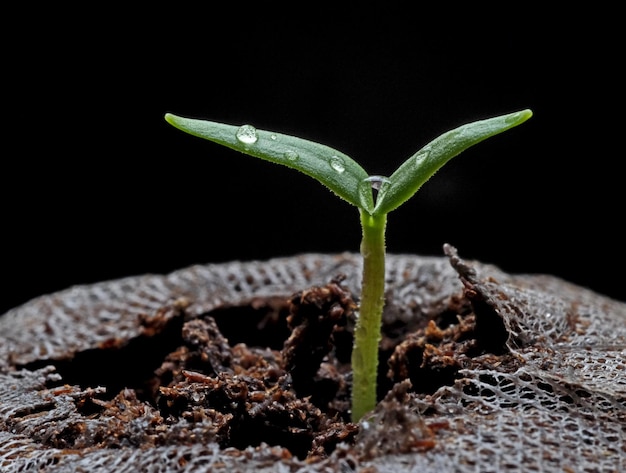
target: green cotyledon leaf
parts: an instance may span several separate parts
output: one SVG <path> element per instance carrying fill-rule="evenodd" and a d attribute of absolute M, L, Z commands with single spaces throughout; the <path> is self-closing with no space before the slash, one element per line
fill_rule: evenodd
<path fill-rule="evenodd" d="M 385 182 L 378 194 L 374 211 L 375 215 L 387 214 L 398 207 L 415 194 L 424 183 L 451 159 L 470 147 L 486 139 L 516 126 L 524 122 L 532 116 L 532 111 L 528 109 L 463 125 L 443 134 L 422 148 L 401 165 Z"/>
<path fill-rule="evenodd" d="M 292 136 L 269 131 L 260 130 L 250 125 L 235 126 L 203 120 L 180 117 L 172 114 L 165 114 L 166 121 L 175 127 L 192 135 L 203 138 L 252 156 L 295 169 L 317 180 L 346 201 L 371 213 L 375 207 L 370 185 L 364 185 L 368 178 L 366 171 L 349 156 L 327 146 Z"/>

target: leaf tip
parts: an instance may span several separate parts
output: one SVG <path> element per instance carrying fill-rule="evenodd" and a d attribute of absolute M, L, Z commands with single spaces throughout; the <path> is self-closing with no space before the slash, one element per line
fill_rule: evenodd
<path fill-rule="evenodd" d="M 517 125 L 523 123 L 532 117 L 533 113 L 531 109 L 526 109 L 519 111 L 512 114 L 511 117 L 512 121 Z"/>
<path fill-rule="evenodd" d="M 166 113 L 164 116 L 165 121 L 166 121 L 173 126 L 176 121 L 176 116 L 170 113 Z"/>
<path fill-rule="evenodd" d="M 191 127 L 190 129 L 190 124 L 191 120 L 185 118 L 171 113 L 166 113 L 164 116 L 165 121 L 174 127 L 180 130 L 188 133 L 193 134 Z"/>
<path fill-rule="evenodd" d="M 533 114 L 532 109 L 526 109 L 515 112 L 499 117 L 500 119 L 504 119 L 505 127 L 501 131 L 517 126 L 523 123 L 529 119 Z"/>
<path fill-rule="evenodd" d="M 520 115 L 523 120 L 524 121 L 525 121 L 533 116 L 533 113 L 531 109 L 525 109 L 520 112 Z"/>

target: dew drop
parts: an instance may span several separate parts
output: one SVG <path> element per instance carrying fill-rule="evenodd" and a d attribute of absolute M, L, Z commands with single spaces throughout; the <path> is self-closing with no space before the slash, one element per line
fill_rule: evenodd
<path fill-rule="evenodd" d="M 423 148 L 415 155 L 414 160 L 417 165 L 421 165 L 423 161 L 427 160 L 430 154 L 430 148 Z"/>
<path fill-rule="evenodd" d="M 373 175 L 362 180 L 359 184 L 359 193 L 362 204 L 366 208 L 370 205 L 372 198 L 375 205 L 380 194 L 385 193 L 391 182 L 389 178 L 377 175 Z"/>
<path fill-rule="evenodd" d="M 270 137 L 270 138 L 272 141 L 276 141 L 277 139 L 277 135 L 273 134 Z"/>
<path fill-rule="evenodd" d="M 237 140 L 244 144 L 253 144 L 258 141 L 258 137 L 257 130 L 253 126 L 249 125 L 243 125 L 236 131 L 236 136 Z"/>
<path fill-rule="evenodd" d="M 284 152 L 284 157 L 288 160 L 292 162 L 297 161 L 299 158 L 299 154 L 296 152 L 292 150 L 288 150 Z"/>
<path fill-rule="evenodd" d="M 363 181 L 368 182 L 372 189 L 376 191 L 380 191 L 383 186 L 390 183 L 390 182 L 389 178 L 382 176 L 374 175 L 368 177 Z"/>
<path fill-rule="evenodd" d="M 338 156 L 332 156 L 330 159 L 330 166 L 337 172 L 341 174 L 345 171 L 345 166 L 343 160 Z"/>

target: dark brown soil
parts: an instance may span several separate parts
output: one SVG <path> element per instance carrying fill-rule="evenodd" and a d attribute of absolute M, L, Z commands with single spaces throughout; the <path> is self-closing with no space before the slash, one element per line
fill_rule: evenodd
<path fill-rule="evenodd" d="M 231 447 L 238 449 L 265 444 L 283 447 L 284 454 L 311 462 L 327 457 L 340 444 L 351 445 L 359 431 L 358 425 L 350 421 L 350 356 L 357 300 L 341 284 L 343 276 L 339 275 L 325 286 L 308 288 L 285 300 L 256 301 L 255 306 L 223 308 L 193 318 L 186 314 L 184 301 L 179 301 L 176 317 L 145 319 L 142 336 L 120 347 L 113 343 L 78 354 L 70 361 L 54 363 L 64 382 L 84 388 L 79 404 L 80 410 L 91 418 L 106 419 L 106 429 L 84 429 L 77 425 L 42 440 L 44 445 L 62 449 L 112 448 L 132 444 L 144 447 L 175 443 L 216 442 L 224 449 Z M 381 348 L 379 391 L 386 404 L 385 415 L 400 417 L 409 432 L 417 425 L 419 434 L 402 435 L 405 445 L 393 445 L 395 453 L 432 448 L 436 441 L 435 431 L 446 425 L 431 425 L 403 408 L 403 398 L 418 385 L 420 392 L 433 392 L 443 385 L 453 383 L 459 369 L 471 366 L 473 357 L 488 354 L 494 363 L 512 363 L 505 347 L 506 337 L 501 322 L 485 332 L 478 329 L 470 301 L 461 293 L 451 300 L 448 308 L 421 326 L 386 326 Z M 123 369 L 125 359 L 143 358 L 143 364 L 134 363 L 132 373 Z M 386 449 L 378 440 L 369 448 L 371 455 L 384 454 Z M 242 320 L 249 324 L 255 318 L 257 330 L 242 330 Z M 35 362 L 23 367 L 31 371 L 51 362 Z M 107 389 L 93 390 L 94 385 Z"/>
<path fill-rule="evenodd" d="M 164 278 L 141 277 L 72 290 L 37 300 L 4 317 L 0 339 L 0 466 L 11 471 L 113 471 L 121 464 L 126 472 L 141 467 L 156 471 L 397 471 L 406 468 L 454 471 L 574 471 L 618 471 L 626 465 L 624 363 L 626 305 L 548 276 L 510 276 L 489 265 L 466 264 L 448 247 L 448 259 L 392 258 L 386 310 L 383 319 L 376 409 L 358 423 L 350 422 L 351 358 L 358 298 L 350 289 L 359 275 L 347 270 L 358 266 L 350 256 L 297 258 L 263 270 L 258 265 L 190 268 Z M 304 267 L 306 277 L 324 268 L 323 282 L 287 292 L 281 279 L 296 274 L 293 264 Z M 262 292 L 279 280 L 279 295 Z M 224 291 L 224 280 L 233 287 Z"/>

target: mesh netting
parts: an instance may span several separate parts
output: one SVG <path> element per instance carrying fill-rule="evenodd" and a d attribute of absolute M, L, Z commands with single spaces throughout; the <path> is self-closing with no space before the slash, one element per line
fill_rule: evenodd
<path fill-rule="evenodd" d="M 310 254 L 261 262 L 198 265 L 165 275 L 146 275 L 73 288 L 33 300 L 0 316 L 0 465 L 3 471 L 98 472 L 297 471 L 378 471 L 501 472 L 505 471 L 626 472 L 626 305 L 553 277 L 541 275 L 510 275 L 491 265 L 461 261 L 453 248 L 447 247 L 448 258 L 388 255 L 385 325 L 396 326 L 450 311 L 451 302 L 463 297 L 471 302 L 477 329 L 487 331 L 483 338 L 503 336 L 502 353 L 483 352 L 463 357 L 453 380 L 429 392 L 414 391 L 407 382 L 398 382 L 372 415 L 362 423 L 353 445 L 340 444 L 327 458 L 308 463 L 291 455 L 284 447 L 264 445 L 239 449 L 222 447 L 203 437 L 208 428 L 198 430 L 196 440 L 161 445 L 151 437 L 151 448 L 139 447 L 160 413 L 149 404 L 127 419 L 107 419 L 86 410 L 84 400 L 97 398 L 101 387 L 66 385 L 52 364 L 60 360 L 72 360 L 76 354 L 144 336 L 153 319 L 165 324 L 184 309 L 188 318 L 228 306 L 240 306 L 271 298 L 286 298 L 307 287 L 324 284 L 339 274 L 347 275 L 343 285 L 358 295 L 361 257 L 353 254 L 329 255 Z M 82 447 L 78 441 L 67 448 L 55 438 L 82 438 L 87 430 L 105 435 L 117 421 L 123 422 L 129 439 L 115 448 Z M 178 422 L 169 426 L 188 435 L 196 435 Z M 502 326 L 502 334 L 487 329 L 489 324 Z"/>

